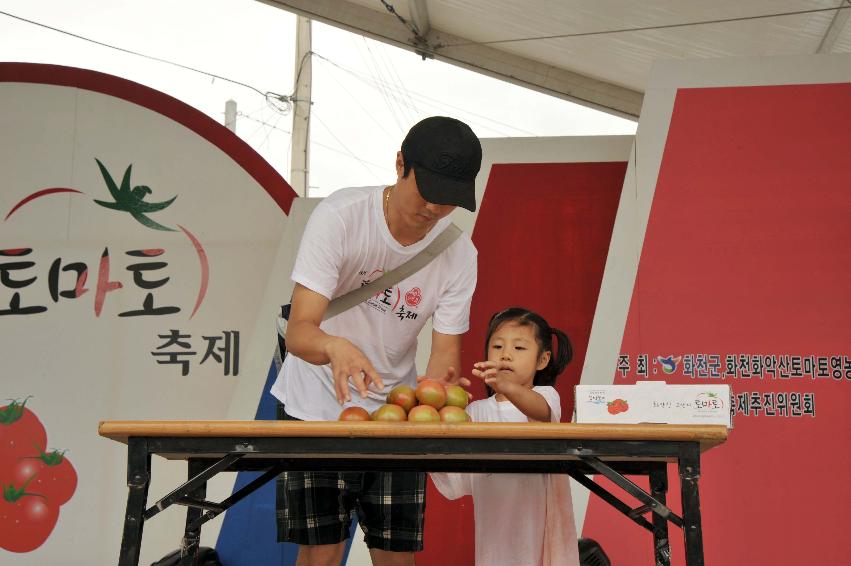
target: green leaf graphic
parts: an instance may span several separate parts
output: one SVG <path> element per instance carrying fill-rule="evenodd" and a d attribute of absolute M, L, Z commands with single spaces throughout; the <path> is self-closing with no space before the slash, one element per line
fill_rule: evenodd
<path fill-rule="evenodd" d="M 97 204 L 106 208 L 129 213 L 132 217 L 143 225 L 149 228 L 162 231 L 178 231 L 153 221 L 145 215 L 163 210 L 172 204 L 177 197 L 177 195 L 166 201 L 154 202 L 145 202 L 144 198 L 153 192 L 148 186 L 142 185 L 136 186 L 131 189 L 131 182 L 132 164 L 128 165 L 124 173 L 120 187 L 117 186 L 112 176 L 103 164 L 95 157 L 98 166 L 114 202 L 94 200 Z"/>

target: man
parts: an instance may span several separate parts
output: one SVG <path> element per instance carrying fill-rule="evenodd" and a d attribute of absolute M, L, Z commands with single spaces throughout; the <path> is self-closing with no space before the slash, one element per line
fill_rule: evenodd
<path fill-rule="evenodd" d="M 362 285 L 407 261 L 430 243 L 449 223 L 448 215 L 458 206 L 475 211 L 475 177 L 481 165 L 481 145 L 468 125 L 448 117 L 430 117 L 418 123 L 409 131 L 396 158 L 397 183 L 388 187 L 364 187 L 339 190 L 318 205 L 307 224 L 292 275 L 295 285 L 286 338 L 288 353 L 271 393 L 283 403 L 282 419 L 336 420 L 344 404 L 358 405 L 371 412 L 384 403 L 387 392 L 397 384 L 417 385 L 415 358 L 418 334 L 429 317 L 433 319 L 432 346 L 425 376 L 449 383 L 459 381 L 461 335 L 468 330 L 470 305 L 477 278 L 476 249 L 465 233 L 421 270 L 382 293 L 328 320 L 322 320 L 330 300 Z M 278 540 L 299 543 L 298 566 L 340 565 L 352 515 L 357 512 L 374 566 L 414 565 L 413 553 L 422 549 L 425 474 L 406 472 L 332 473 L 283 473 L 278 486 Z"/>

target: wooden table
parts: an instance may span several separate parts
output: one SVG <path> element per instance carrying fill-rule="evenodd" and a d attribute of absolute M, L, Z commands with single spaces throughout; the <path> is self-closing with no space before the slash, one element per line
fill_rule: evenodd
<path fill-rule="evenodd" d="M 602 425 L 559 423 L 467 423 L 463 424 L 421 423 L 257 421 L 103 421 L 98 428 L 101 436 L 128 444 L 128 500 L 118 566 L 138 566 L 144 523 L 172 504 L 188 506 L 185 532 L 181 546 L 182 564 L 191 564 L 199 545 L 201 526 L 285 470 L 314 470 L 347 471 L 388 470 L 535 473 L 566 473 L 639 525 L 653 533 L 656 565 L 670 565 L 668 522 L 683 529 L 687 566 L 702 566 L 704 562 L 698 485 L 701 453 L 727 440 L 728 429 L 723 426 L 678 425 Z M 151 474 L 151 455 L 188 461 L 188 480 L 150 507 L 146 507 Z M 259 477 L 220 503 L 205 500 L 207 480 L 223 471 L 262 471 Z M 677 464 L 681 484 L 682 514 L 678 515 L 666 506 L 669 461 Z M 589 475 L 602 474 L 642 503 L 637 509 L 631 507 L 590 479 Z M 650 493 L 628 479 L 627 475 L 649 475 Z"/>

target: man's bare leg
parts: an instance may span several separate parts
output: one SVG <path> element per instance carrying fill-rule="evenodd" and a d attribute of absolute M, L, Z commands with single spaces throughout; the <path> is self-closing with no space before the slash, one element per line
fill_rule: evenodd
<path fill-rule="evenodd" d="M 371 549 L 369 550 L 373 566 L 414 566 L 414 552 L 395 552 L 376 549 Z"/>
<path fill-rule="evenodd" d="M 316 545 L 299 545 L 299 551 L 296 566 L 340 566 L 345 550 L 345 541 L 336 544 Z"/>

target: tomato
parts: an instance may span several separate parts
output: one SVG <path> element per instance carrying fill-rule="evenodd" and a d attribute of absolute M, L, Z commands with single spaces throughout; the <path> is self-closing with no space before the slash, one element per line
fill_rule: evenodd
<path fill-rule="evenodd" d="M 29 456 L 36 456 L 44 451 L 47 441 L 47 435 L 44 427 L 36 415 L 25 407 L 27 399 L 20 403 L 15 400 L 0 408 L 0 482 L 4 479 L 9 467 L 15 463 L 20 457 Z"/>
<path fill-rule="evenodd" d="M 74 468 L 62 452 L 54 451 L 48 453 L 43 452 L 38 456 L 21 458 L 12 465 L 8 481 L 14 485 L 25 486 L 27 491 L 44 496 L 50 505 L 57 507 L 67 502 L 72 497 L 77 485 L 77 475 Z"/>
<path fill-rule="evenodd" d="M 44 497 L 24 492 L 23 489 L 16 489 L 12 486 L 4 486 L 3 495 L 0 499 L 0 548 L 10 551 L 22 553 L 31 551 L 42 545 L 50 535 L 57 522 L 59 511 L 58 506 L 50 505 Z"/>

